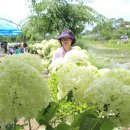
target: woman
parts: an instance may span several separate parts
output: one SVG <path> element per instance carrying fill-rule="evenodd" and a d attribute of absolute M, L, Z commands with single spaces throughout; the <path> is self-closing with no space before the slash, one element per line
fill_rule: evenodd
<path fill-rule="evenodd" d="M 52 62 L 57 59 L 60 58 L 64 58 L 65 54 L 69 51 L 73 50 L 74 48 L 72 46 L 75 42 L 75 40 L 76 42 L 75 37 L 72 31 L 68 30 L 66 30 L 61 33 L 60 34 L 58 37 L 58 39 L 61 45 L 61 48 L 58 48 L 55 53 L 52 59 Z"/>

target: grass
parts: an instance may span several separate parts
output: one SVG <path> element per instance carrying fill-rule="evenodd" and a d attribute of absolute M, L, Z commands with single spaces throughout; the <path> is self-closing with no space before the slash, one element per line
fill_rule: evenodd
<path fill-rule="evenodd" d="M 117 41 L 113 40 L 106 42 L 97 41 L 84 39 L 80 39 L 79 38 L 77 46 L 78 44 L 80 47 L 85 49 L 88 50 L 90 58 L 90 61 L 91 63 L 99 68 L 111 68 L 115 67 L 117 63 L 122 64 L 122 63 L 126 63 L 130 62 L 130 43 L 126 44 L 116 44 L 116 42 Z"/>

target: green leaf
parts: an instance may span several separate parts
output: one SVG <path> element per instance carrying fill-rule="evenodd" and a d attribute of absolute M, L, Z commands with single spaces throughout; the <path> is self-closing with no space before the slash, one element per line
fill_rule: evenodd
<path fill-rule="evenodd" d="M 100 130 L 112 130 L 115 126 L 114 122 L 107 118 L 104 118 L 103 122 L 101 126 Z"/>
<path fill-rule="evenodd" d="M 58 109 L 57 104 L 56 102 L 51 102 L 45 110 L 44 109 L 43 107 L 42 111 L 40 111 L 36 119 L 40 125 L 45 124 L 45 125 L 49 124 L 49 120 L 54 116 L 57 110 Z"/>
<path fill-rule="evenodd" d="M 92 109 L 89 109 L 80 114 L 79 114 L 76 116 L 74 121 L 72 125 L 74 127 L 79 127 L 81 123 L 82 124 L 83 123 L 87 116 L 88 118 L 88 116 L 91 117 L 96 118 L 97 116 L 97 114 L 95 108 L 90 108 Z"/>
<path fill-rule="evenodd" d="M 9 124 L 5 126 L 6 130 L 13 130 L 13 125 L 11 124 L 12 125 Z M 1 127 L 0 126 L 0 128 L 1 128 Z"/>
<path fill-rule="evenodd" d="M 54 129 L 51 125 L 47 124 L 49 125 L 46 125 L 46 130 L 54 130 Z"/>
<path fill-rule="evenodd" d="M 60 123 L 55 130 L 72 130 L 71 126 L 67 125 L 69 124 L 64 123 Z"/>
<path fill-rule="evenodd" d="M 91 115 L 87 115 L 84 121 L 82 122 L 81 123 L 79 129 L 80 130 L 100 130 L 100 127 L 102 123 L 102 119 L 100 119 L 96 118 Z"/>
<path fill-rule="evenodd" d="M 6 130 L 23 130 L 24 126 L 20 125 L 16 125 L 14 129 L 13 125 L 10 125 L 10 124 L 6 126 Z"/>
<path fill-rule="evenodd" d="M 67 99 L 68 103 L 70 100 L 72 103 L 73 97 L 73 92 L 71 90 L 68 94 Z"/>
<path fill-rule="evenodd" d="M 98 118 L 98 115 L 95 108 L 90 108 L 92 109 L 89 109 L 82 113 L 78 115 L 77 116 L 74 121 L 72 125 L 72 127 L 77 128 L 79 128 L 79 130 L 100 130 L 101 124 L 102 126 L 103 118 Z"/>
<path fill-rule="evenodd" d="M 23 126 L 17 125 L 16 126 L 16 130 L 23 130 L 25 128 Z"/>

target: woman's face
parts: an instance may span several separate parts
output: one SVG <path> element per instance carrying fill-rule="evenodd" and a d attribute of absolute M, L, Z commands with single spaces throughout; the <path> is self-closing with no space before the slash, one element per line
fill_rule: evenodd
<path fill-rule="evenodd" d="M 72 43 L 72 39 L 69 37 L 65 37 L 61 38 L 61 43 L 63 47 L 70 47 Z"/>

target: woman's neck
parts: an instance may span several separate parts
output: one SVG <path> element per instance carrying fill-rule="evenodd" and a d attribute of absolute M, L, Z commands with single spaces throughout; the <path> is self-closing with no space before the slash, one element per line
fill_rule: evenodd
<path fill-rule="evenodd" d="M 69 47 L 63 47 L 64 51 L 67 52 L 71 50 L 71 46 Z"/>

